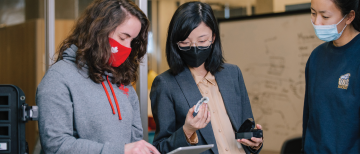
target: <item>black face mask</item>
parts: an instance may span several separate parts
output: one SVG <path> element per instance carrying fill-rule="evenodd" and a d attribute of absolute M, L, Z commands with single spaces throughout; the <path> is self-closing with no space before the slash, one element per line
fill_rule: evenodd
<path fill-rule="evenodd" d="M 202 50 L 200 50 L 196 47 L 191 47 L 191 49 L 186 51 L 179 50 L 179 53 L 181 57 L 186 64 L 191 67 L 198 67 L 206 61 L 206 60 L 209 56 L 212 48 L 210 47 L 206 49 Z"/>

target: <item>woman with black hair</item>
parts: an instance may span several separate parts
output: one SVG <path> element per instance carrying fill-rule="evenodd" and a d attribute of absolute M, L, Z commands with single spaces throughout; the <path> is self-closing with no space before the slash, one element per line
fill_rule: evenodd
<path fill-rule="evenodd" d="M 214 147 L 203 153 L 218 153 L 222 154 L 229 153 L 233 154 L 240 153 L 258 153 L 262 146 L 263 138 L 256 138 L 235 140 L 235 133 L 246 119 L 253 118 L 252 112 L 248 96 L 240 69 L 234 65 L 224 63 L 218 26 L 211 7 L 207 4 L 199 2 L 189 2 L 182 5 L 178 8 L 173 16 L 169 26 L 166 48 L 167 60 L 170 69 L 155 78 L 151 90 L 150 96 L 154 118 L 157 126 L 153 145 L 162 153 L 166 153 L 180 147 L 195 145 L 214 144 Z M 208 97 L 208 103 L 202 104 L 198 113 L 195 104 L 203 97 Z M 256 125 L 256 129 L 261 129 L 261 125 Z"/>
<path fill-rule="evenodd" d="M 303 153 L 335 153 L 340 154 L 344 153 L 353 154 L 360 154 L 360 86 L 360 35 L 358 35 L 360 30 L 360 5 L 359 0 L 311 0 L 311 18 L 317 37 L 325 42 L 316 48 L 312 53 L 306 65 L 306 89 L 304 105 L 303 122 Z"/>

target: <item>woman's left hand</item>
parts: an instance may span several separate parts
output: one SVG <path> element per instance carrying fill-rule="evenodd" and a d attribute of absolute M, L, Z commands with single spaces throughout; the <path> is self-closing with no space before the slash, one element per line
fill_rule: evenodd
<path fill-rule="evenodd" d="M 263 138 L 257 138 L 253 137 L 252 136 L 251 141 L 247 139 L 237 139 L 237 143 L 238 142 L 246 146 L 252 147 L 256 147 L 256 148 L 260 146 L 263 142 Z M 256 128 L 262 130 L 262 126 L 258 124 L 257 123 Z"/>

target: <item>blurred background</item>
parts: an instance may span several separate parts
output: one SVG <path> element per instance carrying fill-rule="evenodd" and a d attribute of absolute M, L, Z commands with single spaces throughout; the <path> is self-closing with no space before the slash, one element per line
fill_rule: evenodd
<path fill-rule="evenodd" d="M 35 94 L 37 85 L 39 84 L 46 70 L 45 53 L 45 35 L 44 12 L 44 0 L 0 0 L 0 84 L 11 84 L 19 86 L 25 93 L 27 97 L 26 102 L 30 105 L 35 105 Z M 149 92 L 154 78 L 168 69 L 165 54 L 165 46 L 168 26 L 173 14 L 178 6 L 190 0 L 148 0 L 147 14 L 151 24 L 151 28 L 149 32 L 148 53 L 148 86 Z M 310 0 L 200 0 L 203 2 L 210 4 L 213 9 L 216 16 L 219 20 L 234 19 L 244 17 L 287 12 L 309 9 L 310 5 Z M 73 26 L 77 18 L 81 15 L 92 0 L 55 0 L 55 42 L 56 52 L 60 43 L 66 38 Z M 39 151 L 37 122 L 31 121 L 26 124 L 26 139 L 29 145 L 30 153 L 38 153 Z M 269 146 L 272 138 L 266 138 L 267 135 L 265 131 L 265 145 L 262 153 L 280 153 L 281 145 Z M 153 139 L 155 127 L 152 117 L 150 106 L 148 104 L 149 142 Z M 295 133 L 288 135 L 301 135 L 301 124 L 299 129 Z M 297 120 L 303 118 L 300 116 Z M 255 121 L 257 116 L 255 113 Z"/>

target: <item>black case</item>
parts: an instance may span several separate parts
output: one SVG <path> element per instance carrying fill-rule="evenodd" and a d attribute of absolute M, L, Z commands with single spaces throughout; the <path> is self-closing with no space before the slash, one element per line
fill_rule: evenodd
<path fill-rule="evenodd" d="M 25 101 L 25 95 L 23 91 L 19 87 L 12 85 L 0 85 L 0 142 L 3 146 L 7 143 L 7 150 L 0 149 L 0 153 L 10 154 L 23 154 L 28 153 L 27 143 L 25 139 L 25 125 L 26 121 L 21 120 L 22 114 L 21 116 L 22 110 L 22 106 L 26 104 Z"/>
<path fill-rule="evenodd" d="M 255 124 L 252 118 L 248 118 L 241 126 L 237 132 L 235 134 L 235 139 L 251 139 L 252 137 L 261 138 L 263 137 L 263 131 L 258 129 L 254 129 L 255 125 Z"/>

